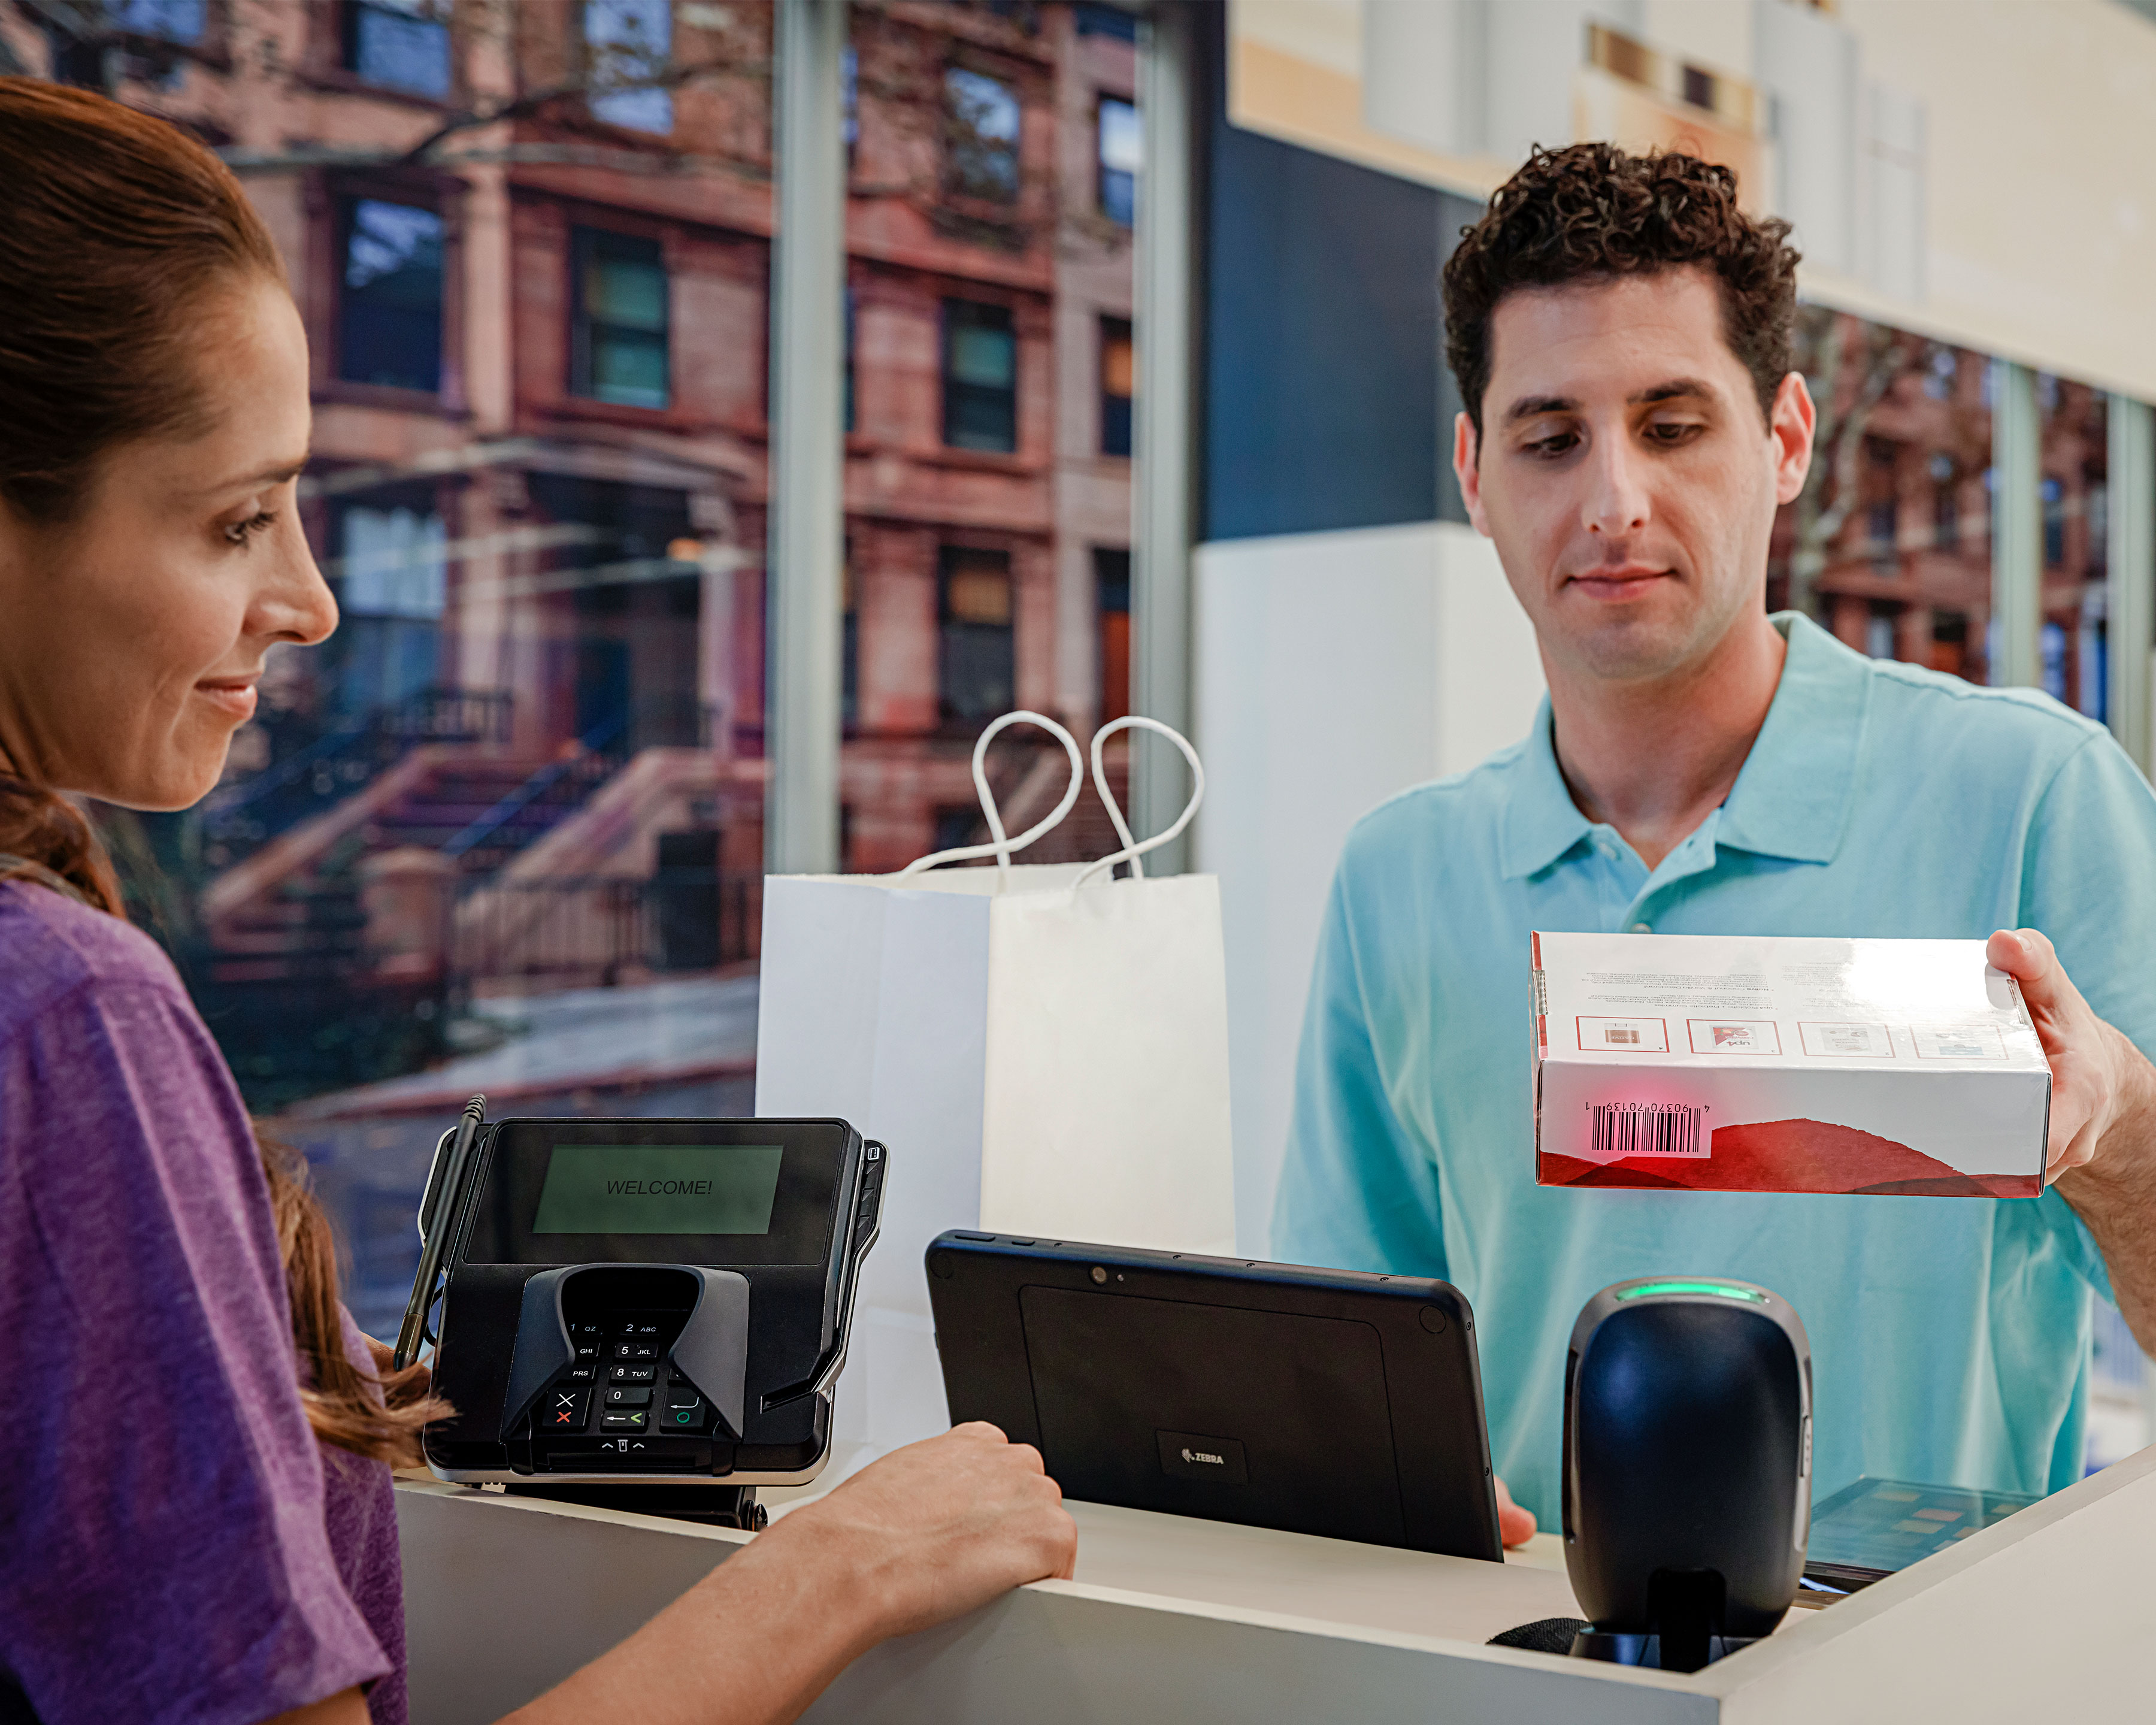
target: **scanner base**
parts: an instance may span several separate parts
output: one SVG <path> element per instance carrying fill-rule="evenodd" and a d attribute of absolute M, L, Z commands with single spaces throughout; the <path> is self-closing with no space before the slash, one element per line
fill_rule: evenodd
<path fill-rule="evenodd" d="M 576 1485 L 528 1485 L 519 1483 L 504 1486 L 506 1495 L 578 1504 L 623 1512 L 681 1519 L 702 1524 L 758 1532 L 768 1523 L 767 1510 L 756 1501 L 757 1487 L 668 1484 Z"/>
<path fill-rule="evenodd" d="M 1571 1656 L 1654 1668 L 1692 1671 L 1754 1644 L 1758 1638 L 1728 1637 L 1715 1635 L 1706 1637 L 1706 1657 L 1700 1664 L 1687 1663 L 1664 1666 L 1660 1635 L 1600 1632 L 1590 1625 L 1577 1632 L 1570 1649 Z"/>

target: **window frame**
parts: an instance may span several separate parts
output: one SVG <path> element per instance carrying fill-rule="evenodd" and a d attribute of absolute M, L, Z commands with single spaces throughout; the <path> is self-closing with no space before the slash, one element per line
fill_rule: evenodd
<path fill-rule="evenodd" d="M 363 74 L 357 64 L 359 14 L 371 6 L 376 11 L 396 13 L 401 9 L 380 0 L 331 0 L 329 27 L 316 80 L 332 86 L 387 100 L 441 110 L 454 106 L 462 97 L 464 88 L 458 33 L 453 16 L 413 20 L 441 28 L 447 69 L 444 90 L 439 94 L 405 85 L 382 82 Z"/>
<path fill-rule="evenodd" d="M 1134 448 L 1137 360 L 1133 319 L 1103 312 L 1096 318 L 1096 383 L 1098 416 L 1097 454 L 1104 459 L 1131 459 Z M 1130 346 L 1132 390 L 1127 395 L 1116 396 L 1109 388 L 1109 356 L 1113 342 L 1118 339 Z M 1121 449 L 1116 448 L 1111 429 L 1117 424 L 1114 406 L 1121 402 Z"/>
<path fill-rule="evenodd" d="M 937 710 L 940 727 L 972 735 L 1018 701 L 1018 621 L 1020 610 L 1017 558 L 1014 546 L 977 543 L 963 536 L 938 538 L 936 564 Z M 979 631 L 981 634 L 999 634 L 1009 656 L 1009 696 L 988 699 L 979 713 L 962 712 L 952 701 L 949 667 L 954 630 Z M 975 623 L 952 617 L 950 606 L 950 583 L 967 558 L 999 558 L 1009 608 L 1009 621 L 1001 624 Z"/>
<path fill-rule="evenodd" d="M 1122 231 L 1135 234 L 1137 199 L 1141 193 L 1140 177 L 1142 171 L 1111 168 L 1106 155 L 1106 111 L 1111 105 L 1129 110 L 1133 126 L 1142 127 L 1135 100 L 1104 90 L 1096 93 L 1093 117 L 1095 209 L 1104 218 Z M 1131 189 L 1129 217 L 1127 221 L 1111 209 L 1106 191 L 1111 173 L 1130 179 Z"/>
<path fill-rule="evenodd" d="M 665 235 L 635 233 L 624 228 L 588 223 L 571 218 L 566 251 L 570 278 L 567 301 L 569 318 L 566 352 L 567 368 L 563 393 L 582 412 L 588 408 L 639 415 L 666 416 L 675 412 L 679 398 L 674 368 L 675 322 L 672 293 L 675 273 Z M 586 300 L 587 268 L 600 244 L 608 240 L 653 248 L 664 282 L 665 400 L 662 404 L 613 401 L 594 393 L 595 322 Z"/>
<path fill-rule="evenodd" d="M 585 120 L 624 139 L 645 146 L 672 150 L 680 122 L 675 88 L 649 85 L 639 90 L 597 93 L 602 99 L 608 95 L 662 95 L 667 105 L 667 125 L 663 130 L 639 126 L 602 114 L 594 105 L 594 94 L 587 84 L 581 99 Z M 572 0 L 575 39 L 585 78 L 588 79 L 594 62 L 590 26 L 592 6 L 604 0 Z M 675 53 L 675 35 L 680 21 L 674 17 L 671 0 L 657 0 L 665 5 L 667 16 L 667 58 L 671 62 Z"/>
<path fill-rule="evenodd" d="M 1009 218 L 1026 203 L 1024 147 L 1027 105 L 1021 80 L 1006 72 L 986 69 L 962 58 L 944 63 L 939 84 L 942 107 L 939 180 L 943 198 L 957 204 Z M 1009 143 L 1012 184 L 1008 196 L 988 194 L 962 183 L 957 171 L 952 80 L 960 76 L 978 79 L 1007 91 L 1015 110 L 1016 132 Z"/>
<path fill-rule="evenodd" d="M 463 411 L 461 384 L 461 227 L 458 203 L 438 181 L 355 177 L 329 181 L 320 188 L 321 218 L 315 225 L 323 236 L 322 300 L 326 316 L 315 342 L 317 393 L 329 398 L 446 413 Z M 432 390 L 345 377 L 346 275 L 354 210 L 361 202 L 376 202 L 431 212 L 442 225 L 436 382 Z"/>
<path fill-rule="evenodd" d="M 949 293 L 939 300 L 939 439 L 942 449 L 976 455 L 1016 457 L 1023 449 L 1023 425 L 1019 410 L 1020 354 L 1016 308 L 1002 300 L 980 300 Z M 992 386 L 959 381 L 953 377 L 954 332 L 959 325 L 953 311 L 961 306 L 1001 314 L 1010 344 L 1011 381 L 1004 393 L 1008 396 L 1010 431 L 1008 448 L 986 448 L 955 441 L 952 434 L 957 419 L 953 409 L 955 393 L 960 390 L 988 391 Z"/>

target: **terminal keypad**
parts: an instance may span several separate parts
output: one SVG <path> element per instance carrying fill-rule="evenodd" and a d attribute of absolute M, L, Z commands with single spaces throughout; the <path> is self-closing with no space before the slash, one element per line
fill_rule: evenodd
<path fill-rule="evenodd" d="M 711 1430 L 709 1401 L 669 1363 L 669 1352 L 686 1314 L 668 1312 L 585 1317 L 567 1324 L 574 1362 L 542 1399 L 533 1416 L 534 1435 L 613 1435 L 651 1431 L 701 1435 Z"/>

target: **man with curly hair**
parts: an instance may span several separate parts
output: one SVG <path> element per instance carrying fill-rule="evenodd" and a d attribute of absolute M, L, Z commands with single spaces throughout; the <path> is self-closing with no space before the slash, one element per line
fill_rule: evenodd
<path fill-rule="evenodd" d="M 2038 1492 L 2080 1476 L 2092 1294 L 2117 1301 L 2145 1347 L 2156 1349 L 2156 797 L 2104 730 L 2031 691 L 1980 689 L 1928 670 L 1861 657 L 1802 616 L 1765 609 L 1766 562 L 1776 508 L 1799 495 L 1812 453 L 1814 406 L 1789 354 L 1796 262 L 1784 223 L 1747 218 L 1727 169 L 1590 143 L 1533 156 L 1466 234 L 1444 272 L 1450 360 L 1463 393 L 1454 458 L 1466 502 L 1535 629 L 1549 692 L 1529 738 L 1469 773 L 1405 793 L 1364 818 L 1349 838 L 1332 889 L 1306 1018 L 1294 1122 L 1274 1220 L 1276 1255 L 1286 1260 L 1450 1278 L 1476 1306 L 1494 1455 L 1522 1506 L 1502 1505 L 1508 1543 L 1556 1512 L 1566 1337 L 1583 1301 L 1607 1283 L 1650 1273 L 1727 1274 L 1773 1287 L 1796 1306 L 1814 1344 L 1817 1490 L 1831 1492 L 1860 1473 Z M 1528 1065 L 1530 930 L 1989 938 L 1990 962 L 2018 978 L 2054 1070 L 2048 1190 L 2035 1201 L 1539 1189 L 1534 1181 Z"/>

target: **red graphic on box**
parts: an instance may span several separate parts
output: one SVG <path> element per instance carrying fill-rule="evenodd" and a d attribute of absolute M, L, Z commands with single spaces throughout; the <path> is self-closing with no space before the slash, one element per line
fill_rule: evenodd
<path fill-rule="evenodd" d="M 1771 1020 L 1732 1020 L 1691 1019 L 1687 1021 L 1690 1041 L 1694 1053 L 1738 1052 L 1779 1056 L 1781 1050 L 1778 1025 Z M 1702 1035 L 1708 1039 L 1702 1046 Z"/>
<path fill-rule="evenodd" d="M 2035 1197 L 2042 1193 L 2041 1176 L 1967 1175 L 1899 1142 L 1856 1129 L 1803 1118 L 1716 1128 L 1711 1134 L 1711 1156 L 1706 1158 L 1630 1158 L 1603 1164 L 1547 1152 L 1537 1158 L 1537 1184 L 1550 1186 L 1924 1196 Z"/>

